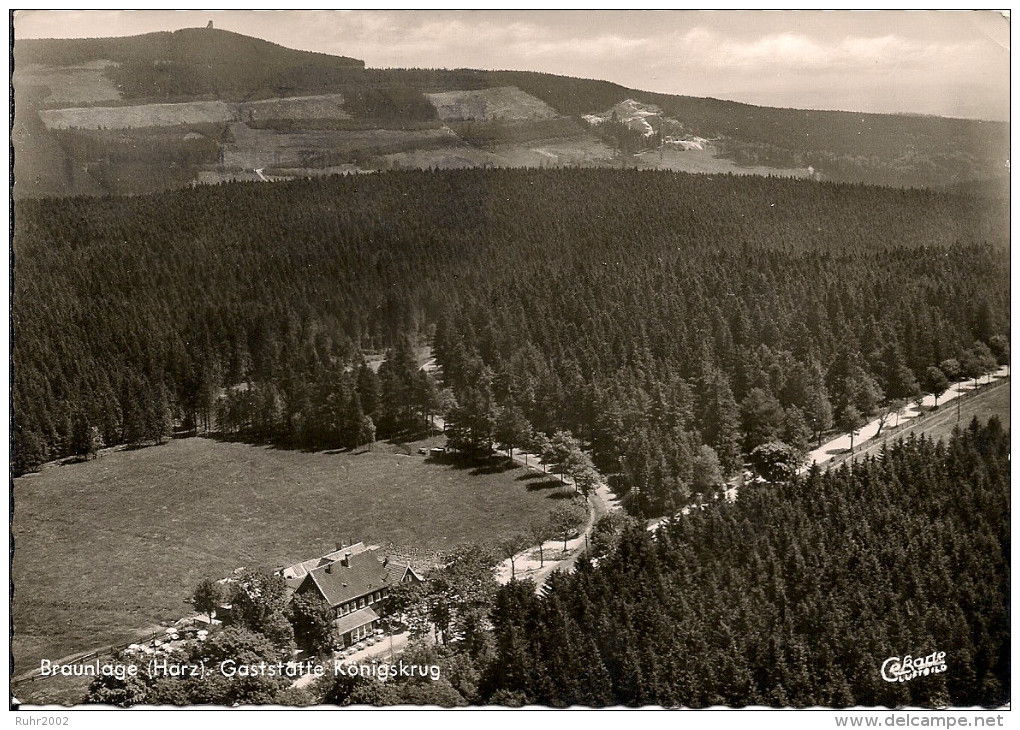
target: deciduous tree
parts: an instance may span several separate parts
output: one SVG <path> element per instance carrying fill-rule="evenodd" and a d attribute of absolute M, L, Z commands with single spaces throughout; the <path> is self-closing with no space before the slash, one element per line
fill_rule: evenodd
<path fill-rule="evenodd" d="M 288 598 L 285 582 L 282 578 L 263 569 L 246 569 L 231 586 L 231 616 L 239 626 L 264 635 L 278 647 L 281 653 L 286 654 L 293 645 L 293 631 L 286 617 Z"/>
<path fill-rule="evenodd" d="M 213 613 L 223 599 L 224 593 L 222 586 L 214 580 L 206 578 L 201 581 L 196 587 L 192 595 L 192 603 L 198 612 L 206 614 L 211 621 L 213 617 Z"/>
<path fill-rule="evenodd" d="M 932 395 L 934 399 L 934 404 L 937 409 L 938 406 L 938 400 L 941 396 L 949 387 L 949 380 L 940 368 L 934 366 L 930 366 L 926 369 L 922 379 L 922 383 L 924 391 Z"/>
<path fill-rule="evenodd" d="M 339 639 L 334 622 L 334 614 L 330 607 L 319 595 L 308 592 L 294 595 L 289 608 L 289 613 L 297 645 L 314 655 L 330 655 L 339 644 Z"/>
<path fill-rule="evenodd" d="M 501 557 L 510 561 L 511 567 L 511 580 L 516 579 L 515 566 L 515 562 L 519 553 L 530 545 L 530 536 L 523 532 L 512 532 L 498 540 L 497 546 Z"/>
<path fill-rule="evenodd" d="M 780 442 L 773 441 L 760 445 L 753 450 L 750 456 L 750 462 L 755 473 L 770 483 L 787 483 L 795 477 L 803 457 L 790 445 Z"/>
<path fill-rule="evenodd" d="M 558 536 L 563 542 L 563 552 L 567 552 L 567 541 L 571 533 L 575 531 L 586 517 L 586 509 L 579 503 L 573 500 L 559 506 L 550 514 L 550 525 L 552 532 Z"/>
<path fill-rule="evenodd" d="M 853 453 L 854 439 L 857 431 L 867 423 L 866 419 L 856 407 L 851 404 L 843 408 L 838 421 L 839 428 L 850 435 L 850 452 Z"/>
<path fill-rule="evenodd" d="M 759 445 L 771 441 L 780 435 L 783 423 L 783 411 L 780 403 L 775 397 L 760 388 L 752 388 L 748 393 L 741 406 L 741 414 L 745 453 L 749 453 Z"/>

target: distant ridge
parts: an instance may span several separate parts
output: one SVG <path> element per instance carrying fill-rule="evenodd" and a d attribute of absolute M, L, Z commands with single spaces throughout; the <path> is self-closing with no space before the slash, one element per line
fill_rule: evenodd
<path fill-rule="evenodd" d="M 776 175 L 908 187 L 934 187 L 965 191 L 977 181 L 994 190 L 1008 179 L 1009 123 L 914 115 L 773 108 L 711 98 L 680 96 L 630 89 L 610 82 L 533 72 L 456 69 L 369 69 L 362 60 L 294 49 L 228 31 L 208 27 L 115 38 L 21 40 L 14 47 L 16 197 L 106 193 L 133 194 L 205 182 L 264 179 L 255 170 L 272 179 L 403 168 L 577 166 L 654 168 L 689 172 Z M 229 114 L 207 119 L 199 105 L 212 103 L 247 104 L 266 101 L 265 113 Z M 636 109 L 640 119 L 617 108 L 625 102 Z M 151 105 L 181 105 L 155 114 Z"/>
<path fill-rule="evenodd" d="M 271 96 L 283 88 L 302 85 L 309 73 L 328 77 L 353 69 L 365 69 L 364 60 L 291 49 L 271 42 L 228 31 L 206 27 L 115 38 L 62 39 L 38 39 L 18 41 L 15 48 L 15 64 L 35 64 L 66 67 L 104 60 L 120 65 L 113 73 L 126 98 L 140 98 L 215 95 L 223 98 L 235 96 L 249 97 L 260 92 Z"/>
<path fill-rule="evenodd" d="M 362 60 L 316 52 L 292 49 L 269 41 L 229 31 L 213 28 L 211 24 L 203 28 L 190 28 L 173 31 L 162 31 L 132 36 L 71 39 L 47 38 L 19 40 L 17 54 L 23 62 L 51 65 L 73 65 L 92 60 L 107 59 L 119 62 L 175 51 L 200 54 L 200 61 L 217 61 L 215 54 L 223 49 L 242 53 L 244 60 L 250 60 L 251 52 L 272 53 L 293 59 L 308 58 L 333 60 L 346 67 L 364 68 L 366 64 Z"/>

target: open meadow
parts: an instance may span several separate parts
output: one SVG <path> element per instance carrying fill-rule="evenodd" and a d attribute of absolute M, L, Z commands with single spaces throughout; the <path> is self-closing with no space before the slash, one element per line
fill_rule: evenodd
<path fill-rule="evenodd" d="M 91 462 L 44 468 L 41 472 L 14 480 L 13 641 L 17 675 L 38 668 L 41 657 L 53 659 L 132 638 L 141 630 L 194 612 L 185 600 L 202 577 L 224 577 L 240 566 L 275 568 L 334 550 L 338 541 L 358 541 L 422 550 L 444 550 L 466 541 L 490 542 L 543 516 L 557 504 L 550 489 L 538 488 L 525 469 L 496 460 L 481 466 L 440 464 L 419 455 L 416 448 L 442 440 L 438 437 L 402 448 L 379 443 L 375 451 L 312 453 L 197 438 L 176 439 L 159 446 L 108 453 Z"/>
<path fill-rule="evenodd" d="M 713 147 L 704 150 L 692 149 L 688 150 L 662 149 L 640 153 L 633 156 L 633 161 L 639 169 L 649 169 L 668 170 L 701 174 L 725 174 L 775 176 L 783 177 L 806 178 L 812 176 L 807 168 L 781 168 L 762 165 L 741 165 L 727 158 L 718 156 L 718 151 Z"/>

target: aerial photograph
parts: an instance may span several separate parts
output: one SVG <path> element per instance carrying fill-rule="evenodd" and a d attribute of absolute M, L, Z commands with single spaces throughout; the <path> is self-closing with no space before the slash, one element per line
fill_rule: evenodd
<path fill-rule="evenodd" d="M 951 711 L 958 726 L 999 726 L 1011 703 L 1010 356 L 1010 22 L 1009 11 L 22 10 L 10 12 L 9 469 L 10 709 L 118 721 L 119 708 L 216 709 L 219 728 L 231 708 L 367 709 L 722 708 L 694 728 L 775 708 L 819 724 L 887 726 Z"/>

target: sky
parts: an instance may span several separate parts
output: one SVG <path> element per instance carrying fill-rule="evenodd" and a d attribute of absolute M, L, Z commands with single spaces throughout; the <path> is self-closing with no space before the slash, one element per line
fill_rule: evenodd
<path fill-rule="evenodd" d="M 28 10 L 15 13 L 15 39 L 49 37 L 104 37 L 205 26 L 210 19 L 219 28 L 262 38 L 288 47 L 354 57 L 375 68 L 406 67 L 502 69 L 527 70 L 607 80 L 641 90 L 721 98 L 772 106 L 893 113 L 911 113 L 999 120 L 1009 120 L 1010 31 L 1008 18 L 993 11 L 492 11 L 370 10 L 336 11 L 210 11 Z"/>

